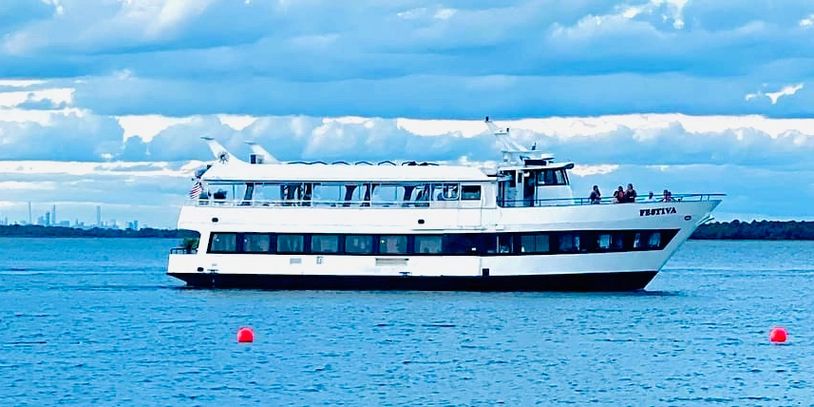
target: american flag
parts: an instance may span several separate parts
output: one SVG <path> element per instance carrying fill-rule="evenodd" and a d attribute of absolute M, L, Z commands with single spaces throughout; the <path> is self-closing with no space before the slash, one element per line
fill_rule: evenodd
<path fill-rule="evenodd" d="M 197 200 L 200 196 L 203 189 L 201 182 L 196 182 L 194 186 L 192 188 L 189 193 L 189 198 L 192 200 Z"/>

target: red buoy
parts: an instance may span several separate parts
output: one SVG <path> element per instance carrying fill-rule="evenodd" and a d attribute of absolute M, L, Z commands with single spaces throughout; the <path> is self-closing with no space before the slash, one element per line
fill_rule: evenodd
<path fill-rule="evenodd" d="M 253 330 L 249 327 L 240 327 L 237 333 L 237 341 L 240 343 L 250 343 L 254 341 L 254 334 Z"/>
<path fill-rule="evenodd" d="M 770 332 L 769 338 L 772 343 L 782 343 L 786 342 L 787 338 L 787 332 L 785 328 L 781 327 L 774 327 Z"/>

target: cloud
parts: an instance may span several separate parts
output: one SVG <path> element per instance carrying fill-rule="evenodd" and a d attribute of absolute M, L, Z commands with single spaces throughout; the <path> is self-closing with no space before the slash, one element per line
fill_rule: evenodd
<path fill-rule="evenodd" d="M 761 91 L 754 93 L 750 93 L 745 96 L 745 100 L 748 101 L 754 100 L 759 97 L 764 96 L 770 99 L 772 105 L 776 105 L 779 99 L 784 96 L 791 96 L 796 94 L 799 90 L 803 89 L 804 85 L 803 83 L 788 85 L 783 87 L 779 90 L 775 92 L 765 92 Z"/>
<path fill-rule="evenodd" d="M 291 2 L 177 1 L 101 1 L 91 8 L 85 0 L 61 0 L 62 15 L 52 9 L 16 26 L 0 40 L 0 75 L 29 78 L 62 77 L 82 78 L 86 83 L 77 95 L 83 108 L 112 115 L 155 114 L 174 116 L 215 113 L 260 115 L 367 116 L 439 118 L 466 118 L 488 114 L 517 117 L 557 114 L 582 115 L 650 112 L 680 112 L 692 114 L 768 114 L 779 117 L 795 117 L 812 113 L 811 95 L 789 98 L 779 105 L 749 103 L 742 98 L 760 83 L 803 83 L 812 79 L 809 60 L 814 56 L 814 43 L 799 26 L 814 9 L 808 0 L 788 0 L 781 9 L 769 2 L 690 2 L 675 0 L 574 2 L 566 3 L 532 0 L 442 4 L 427 1 L 372 3 L 350 8 L 328 1 Z"/>

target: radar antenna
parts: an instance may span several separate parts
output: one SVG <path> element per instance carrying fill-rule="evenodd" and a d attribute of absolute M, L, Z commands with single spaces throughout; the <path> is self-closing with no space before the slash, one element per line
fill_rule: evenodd
<path fill-rule="evenodd" d="M 223 146 L 218 142 L 211 137 L 206 137 L 201 137 L 201 139 L 205 140 L 213 155 L 216 160 L 222 164 L 235 163 L 244 163 L 243 161 L 237 158 L 233 155 Z"/>

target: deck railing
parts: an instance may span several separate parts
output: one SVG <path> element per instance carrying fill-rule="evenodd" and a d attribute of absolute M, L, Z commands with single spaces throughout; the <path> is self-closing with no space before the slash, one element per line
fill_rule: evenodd
<path fill-rule="evenodd" d="M 646 204 L 660 204 L 676 202 L 690 202 L 718 200 L 726 196 L 725 194 L 713 193 L 709 194 L 703 193 L 692 193 L 688 194 L 672 194 L 670 198 L 666 199 L 656 196 L 651 201 L 645 197 L 639 197 L 633 202 L 618 203 L 611 197 L 603 197 L 598 202 L 586 197 L 576 198 L 562 198 L 548 199 L 526 200 L 499 200 L 498 205 L 502 207 L 508 207 L 512 208 L 527 207 L 566 206 L 623 204 L 627 203 Z"/>
<path fill-rule="evenodd" d="M 320 208 L 459 208 L 479 209 L 489 207 L 478 201 L 453 200 L 447 201 L 352 201 L 318 200 L 228 200 L 203 199 L 188 201 L 188 205 L 196 206 L 229 207 L 250 207 L 299 208 L 307 207 Z M 612 198 L 606 197 L 595 203 L 589 198 L 563 198 L 528 200 L 498 200 L 498 206 L 512 208 L 563 206 L 600 205 L 617 205 Z M 635 204 L 662 204 L 672 202 L 686 202 L 720 200 L 726 194 L 672 194 L 672 200 L 665 201 L 659 197 L 651 201 L 643 197 L 636 198 Z"/>

